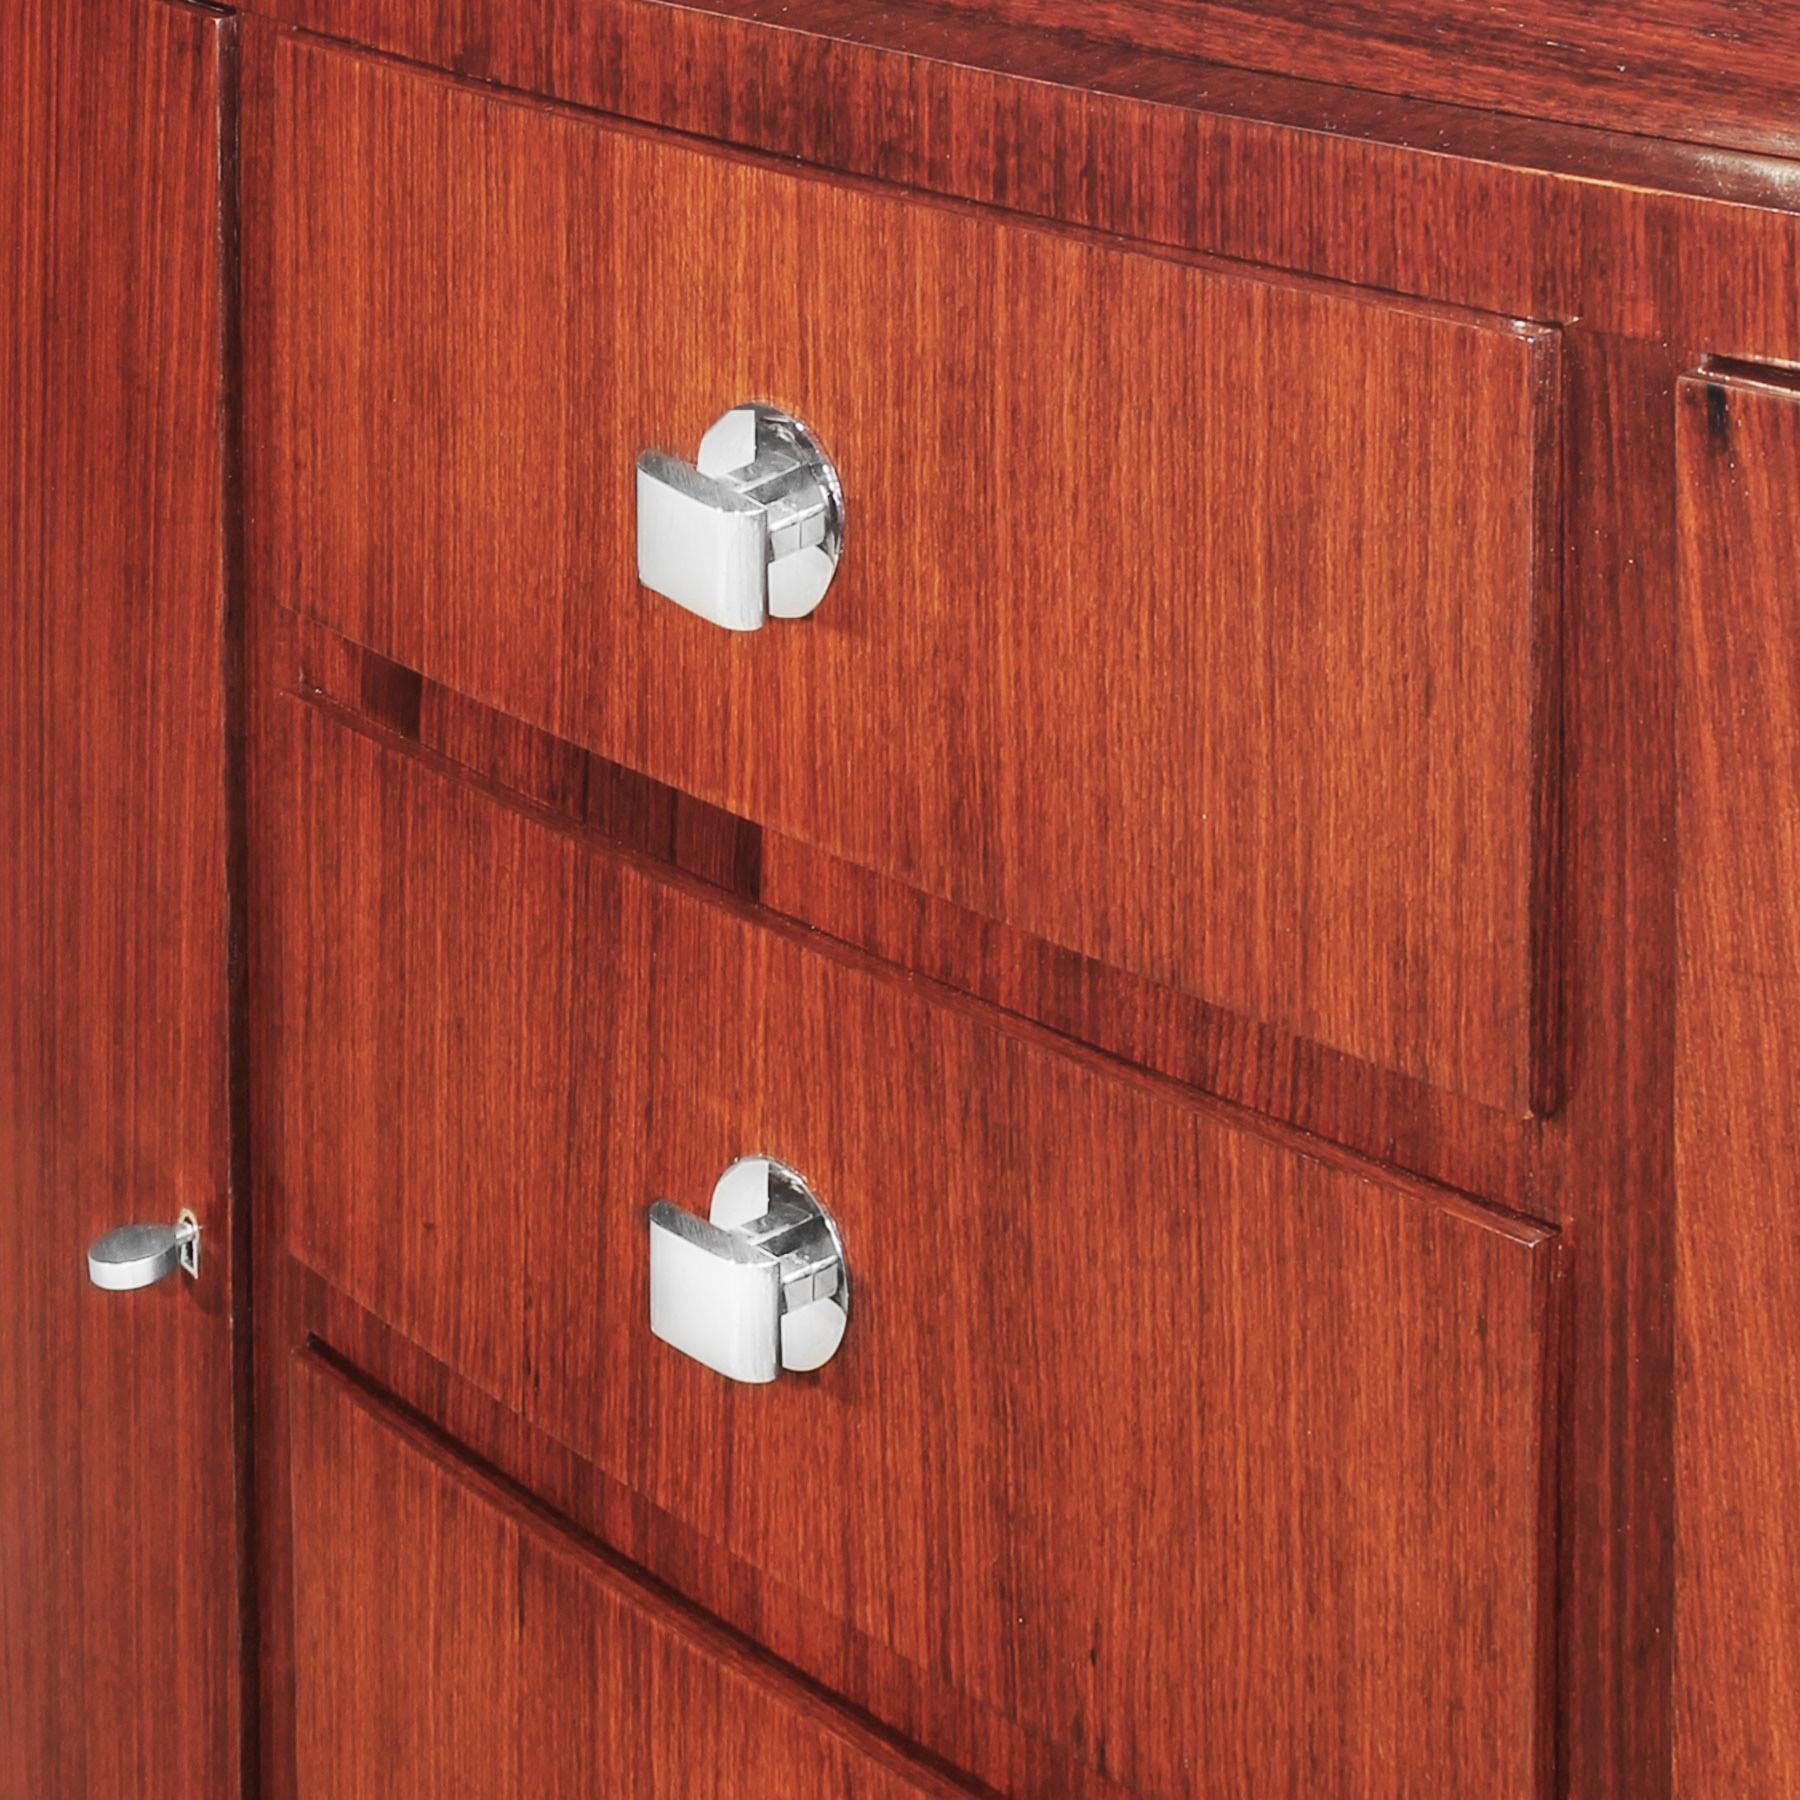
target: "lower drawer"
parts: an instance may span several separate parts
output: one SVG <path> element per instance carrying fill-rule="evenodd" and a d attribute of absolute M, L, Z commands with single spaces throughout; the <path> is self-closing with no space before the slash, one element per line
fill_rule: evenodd
<path fill-rule="evenodd" d="M 562 1796 L 655 1796 L 659 1800 L 791 1800 L 795 1796 L 857 1796 L 861 1800 L 946 1800 L 967 1790 L 929 1774 L 704 1623 L 677 1612 L 308 1354 L 295 1363 L 292 1388 L 298 1774 L 301 1793 L 317 1797 L 379 1795 L 385 1800 L 551 1800 Z"/>
<path fill-rule="evenodd" d="M 294 1253 L 353 1299 L 728 1557 L 1120 1788 L 1142 1793 L 1535 1794 L 1546 1766 L 1553 1234 L 1280 1133 L 887 970 L 516 810 L 291 699 L 262 750 L 275 817 L 254 977 L 268 1024 L 258 1155 Z M 842 1226 L 855 1300 L 844 1348 L 820 1373 L 739 1387 L 660 1342 L 648 1329 L 646 1207 L 659 1195 L 699 1211 L 723 1167 L 754 1152 L 804 1171 Z M 811 1671 L 855 1697 L 855 1668 Z"/>

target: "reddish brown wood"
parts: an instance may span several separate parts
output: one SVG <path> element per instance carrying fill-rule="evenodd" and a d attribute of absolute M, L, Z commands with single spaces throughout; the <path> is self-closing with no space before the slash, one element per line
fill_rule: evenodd
<path fill-rule="evenodd" d="M 1224 1786 L 1390 1792 L 1396 1768 L 1422 1793 L 1476 1770 L 1488 1792 L 1541 1793 L 1548 1742 L 1544 1660 L 1551 1237 L 1542 1229 L 1288 1140 L 944 995 L 902 986 L 862 962 L 445 781 L 291 701 L 274 813 L 283 818 L 256 990 L 270 1052 L 258 1103 L 259 1139 L 287 1241 L 341 1288 L 715 1547 L 1136 1792 Z M 659 1191 L 698 1206 L 726 1161 L 760 1146 L 816 1178 L 843 1223 L 860 1285 L 856 1340 L 820 1379 L 735 1390 L 647 1335 L 642 1207 Z M 860 1701 L 855 1668 L 828 1672 Z"/>
<path fill-rule="evenodd" d="M 549 113 L 286 39 L 267 78 L 275 125 L 250 186 L 256 312 L 250 363 L 257 582 L 364 644 L 683 790 L 1036 936 L 1424 1081 L 1522 1112 L 1550 1095 L 1534 974 L 1550 931 L 1541 899 L 1545 664 L 1554 656 L 1556 334 L 1243 276 L 787 174 Z M 746 395 L 776 400 L 807 419 L 840 460 L 853 526 L 846 566 L 816 618 L 745 640 L 702 623 L 636 584 L 633 467 L 636 446 L 692 449 L 719 410 Z"/>
<path fill-rule="evenodd" d="M 1681 382 L 1680 969 L 1676 1114 L 1679 1240 L 1678 1551 L 1676 1778 L 1682 1796 L 1787 1793 L 1800 1784 L 1800 1726 L 1792 1701 L 1800 1676 L 1800 1616 L 1793 1575 L 1800 1548 L 1800 1472 L 1794 1439 L 1800 1412 L 1800 1241 L 1795 1230 L 1800 1144 L 1793 1103 L 1800 1080 L 1800 841 L 1800 637 L 1796 636 L 1795 558 L 1800 550 L 1800 392 L 1720 377 Z"/>
<path fill-rule="evenodd" d="M 806 916 L 909 967 L 928 971 L 1146 1066 L 1231 1093 L 1473 1191 L 1509 1196 L 1534 1192 L 1533 1128 L 1282 1041 L 1024 939 L 968 919 L 783 840 L 761 835 L 761 882 L 735 891 L 802 897 Z M 298 1341 L 314 1330 L 591 1529 L 828 1682 L 856 1669 L 859 1692 L 897 1725 L 1006 1792 L 1076 1796 L 1094 1791 L 1097 1778 L 993 1713 L 921 1678 L 915 1669 L 807 1605 L 804 1597 L 718 1555 L 714 1546 L 554 1444 L 311 1280 L 292 1293 L 283 1256 L 268 1254 L 260 1265 L 273 1278 L 259 1310 L 273 1341 Z M 268 679 L 323 692 L 465 766 L 465 777 L 515 803 L 522 799 L 660 856 L 672 853 L 664 839 L 639 833 L 637 811 L 608 795 L 642 782 L 572 746 L 549 739 L 430 682 L 403 682 L 389 665 L 289 615 L 262 616 Z M 1613 1561 L 1575 1556 L 1569 1586 L 1612 1604 L 1643 1605 L 1641 1589 L 1596 1578 Z M 1570 1482 L 1584 1519 L 1611 1499 L 1578 1465 Z M 284 800 L 266 800 L 263 834 L 285 837 L 293 827 Z M 263 1530 L 272 1535 L 285 1504 L 281 1480 L 271 1474 Z M 1607 1300 L 1604 1283 L 1589 1282 L 1575 1294 L 1589 1318 Z M 1617 1686 L 1603 1658 L 1593 1662 L 1596 1689 L 1609 1696 Z M 278 1677 L 267 1728 L 273 1738 L 285 1728 Z M 1592 1357 L 1583 1384 L 1606 1392 L 1604 1359 Z M 277 1382 L 262 1395 L 265 1418 L 278 1414 L 286 1390 Z M 1625 1222 L 1650 1215 L 1631 1181 Z M 287 1561 L 277 1544 L 264 1582 L 280 1582 Z M 264 1660 L 273 1669 L 286 1654 L 276 1626 Z M 1606 1090 L 1589 1084 L 1573 1098 L 1577 1115 Z M 1642 1445 L 1618 1456 L 1621 1472 L 1635 1473 Z M 1618 1150 L 1640 1162 L 1637 1136 L 1624 1133 Z M 1586 1631 L 1597 1625 L 1590 1606 L 1569 1614 Z M 1639 1532 L 1619 1564 L 1643 1555 Z M 1577 1216 L 1605 1218 L 1593 1205 Z"/>
<path fill-rule="evenodd" d="M 743 0 L 738 17 L 655 4 L 573 0 L 451 9 L 420 0 L 256 0 L 255 10 L 483 79 L 838 168 L 1161 242 L 1526 316 L 1582 321 L 1592 330 L 1729 345 L 1742 353 L 1800 360 L 1800 229 L 1792 164 L 1390 98 L 984 22 L 918 5 L 813 0 L 799 26 L 786 0 Z"/>
<path fill-rule="evenodd" d="M 1672 1582 L 1673 1188 L 1672 1184 L 1673 774 L 1674 523 L 1668 493 L 1673 460 L 1672 388 L 1679 351 L 1568 333 L 1570 428 L 1567 465 L 1571 697 L 1568 1102 L 1538 1135 L 1523 1191 L 1566 1226 L 1570 1270 L 1559 1536 L 1561 1624 L 1559 1782 L 1565 1795 L 1651 1800 L 1668 1794 Z"/>
<path fill-rule="evenodd" d="M 1134 1058 L 1219 1088 L 1351 1143 L 1570 1225 L 1580 1273 L 1570 1295 L 1569 1457 L 1560 1501 L 1562 1762 L 1566 1792 L 1648 1796 L 1667 1791 L 1672 1575 L 1670 1542 L 1672 1329 L 1670 1060 L 1673 918 L 1670 742 L 1673 522 L 1664 492 L 1672 457 L 1670 390 L 1678 352 L 1571 332 L 1569 475 L 1575 750 L 1570 791 L 1574 952 L 1568 990 L 1574 1025 L 1569 1103 L 1545 1125 L 1521 1128 L 1394 1084 L 1318 1073 L 1279 1039 L 1237 1031 L 1191 1045 L 1153 989 L 1121 1001 L 1115 978 L 1089 983 L 1072 964 L 942 908 L 924 933 L 904 894 L 874 904 L 833 875 L 829 899 L 790 881 L 781 902 L 884 951 Z M 622 1500 L 596 1499 L 598 1527 L 683 1583 L 743 1612 L 826 1675 L 868 1651 L 853 1644 L 821 1645 L 802 1608 L 789 1615 L 762 1587 L 746 1598 L 742 1578 Z M 765 841 L 763 888 L 772 895 L 788 850 Z M 912 1695 L 906 1703 L 939 1710 L 920 1735 L 949 1742 L 939 1699 Z M 982 1765 L 1001 1786 L 1021 1764 L 1003 1749 Z M 1073 1792 L 1069 1779 L 1018 1780 L 1024 1791 Z M 519 1452 L 523 1478 L 550 1479 L 536 1452 Z M 586 1477 L 566 1484 L 570 1506 L 591 1493 Z M 421 1403 L 450 1404 L 434 1375 Z M 483 734 L 458 725 L 460 756 Z"/>
<path fill-rule="evenodd" d="M 1206 0 L 892 0 L 877 9 L 855 0 L 542 0 L 520 7 L 479 0 L 455 13 L 417 0 L 256 0 L 250 9 L 345 40 L 400 51 L 438 66 L 586 99 L 582 86 L 665 106 L 695 103 L 657 76 L 657 63 L 677 47 L 700 48 L 703 82 L 712 61 L 703 48 L 752 45 L 781 59 L 800 44 L 900 49 L 923 61 L 999 68 L 1108 92 L 1166 98 L 1183 86 L 1210 109 L 1253 114 L 1347 134 L 1393 137 L 1458 153 L 1542 158 L 1591 173 L 1660 167 L 1699 180 L 1704 158 L 1725 161 L 1710 144 L 1736 150 L 1743 165 L 1794 154 L 1793 97 L 1800 84 L 1800 16 L 1790 0 L 1735 15 L 1731 30 L 1708 30 L 1730 0 L 1673 0 L 1647 6 L 1587 8 L 1586 19 L 1560 8 L 1553 37 L 1532 38 L 1533 15 L 1551 11 L 1544 0 L 1498 12 L 1470 0 L 1418 0 L 1317 12 L 1290 0 L 1255 6 Z"/>
<path fill-rule="evenodd" d="M 734 892 L 753 898 L 760 888 L 764 833 L 742 820 L 516 721 L 290 614 L 269 619 L 269 635 L 278 646 L 271 667 L 300 691 L 319 695 L 477 774 L 484 782 Z"/>
<path fill-rule="evenodd" d="M 631 1488 L 581 1461 L 313 1280 L 287 1281 L 287 1258 L 271 1251 L 259 1263 L 268 1278 L 259 1311 L 270 1343 L 297 1342 L 316 1332 L 594 1532 L 826 1682 L 843 1683 L 852 1669 L 858 1694 L 911 1738 L 936 1744 L 946 1758 L 1009 1793 L 1078 1796 L 1117 1791 L 1090 1771 L 810 1605 L 805 1595 L 719 1554 L 711 1540 L 645 1503 Z M 945 966 L 955 984 L 999 992 L 1015 1007 L 1151 1066 L 1230 1090 L 1235 1081 L 1291 1117 L 1320 1122 L 1388 1154 L 1398 1145 L 1411 1164 L 1482 1192 L 1521 1192 L 1519 1128 L 1499 1115 L 1376 1077 L 1375 1090 L 1290 1043 L 1267 1041 L 1222 1017 L 1196 1028 L 1190 1010 L 1095 965 L 1083 971 L 1068 958 L 938 908 L 918 926 L 916 898 L 830 860 L 763 836 L 764 896 L 777 878 L 805 895 L 811 916 L 860 931 L 914 967 Z M 664 842 L 634 834 L 638 814 L 606 796 L 638 779 L 428 682 L 406 683 L 370 655 L 286 615 L 262 618 L 271 680 L 323 686 L 341 705 L 366 708 L 415 743 L 452 752 L 470 780 L 508 799 L 549 807 L 631 844 L 668 855 Z M 281 1584 L 288 1564 L 280 1536 L 286 1489 L 264 1450 L 266 1585 Z M 265 1667 L 271 1671 L 268 1736 L 279 1742 L 288 1716 L 280 1606 L 272 1604 Z M 266 832 L 284 836 L 293 828 L 285 804 L 272 798 L 263 806 Z M 265 1381 L 261 1403 L 265 1419 L 278 1421 L 286 1386 Z"/>
<path fill-rule="evenodd" d="M 1125 1791 L 1049 1741 L 1028 1736 L 1010 1719 L 967 1698 L 811 1603 L 806 1593 L 720 1554 L 716 1543 L 660 1510 L 435 1361 L 292 1259 L 277 1255 L 283 1319 L 301 1322 L 295 1347 L 323 1346 L 405 1400 L 420 1416 L 441 1424 L 515 1484 L 579 1525 L 596 1542 L 653 1574 L 656 1579 L 832 1694 L 854 1689 L 859 1710 L 878 1713 L 883 1734 L 912 1746 L 911 1753 L 987 1793 L 1058 1796 L 1058 1800 L 1122 1800 Z M 265 1762 L 264 1792 L 286 1796 L 302 1791 L 276 1757 Z M 279 1514 L 271 1516 L 277 1534 L 285 1534 L 285 1475 Z M 275 1637 L 286 1629 L 287 1612 L 270 1619 Z M 290 1683 L 282 1706 L 293 1705 Z"/>
<path fill-rule="evenodd" d="M 270 617 L 271 678 L 325 699 L 431 751 L 504 799 L 526 801 L 856 946 L 1140 1066 L 1328 1136 L 1379 1159 L 1466 1191 L 1512 1199 L 1528 1192 L 1520 1158 L 1532 1141 L 1527 1127 L 1495 1112 L 1043 943 L 706 806 L 390 663 L 295 614 Z"/>
<path fill-rule="evenodd" d="M 294 1363 L 293 1450 L 301 1775 L 306 1793 L 537 1800 L 542 1796 L 654 1794 L 673 1800 L 770 1800 L 798 1794 L 901 1800 L 969 1792 L 919 1765 L 717 1629 L 653 1591 L 400 1414 L 383 1407 L 314 1354 Z"/>
<path fill-rule="evenodd" d="M 0 12 L 0 292 L 7 296 L 0 388 L 0 1098 L 0 1793 L 10 1797 L 226 1795 L 239 1775 L 238 1588 L 228 1109 L 223 395 L 226 197 L 221 186 L 233 27 L 217 14 L 135 0 L 18 0 Z M 202 1278 L 136 1294 L 101 1294 L 85 1278 L 87 1241 L 130 1218 L 170 1220 L 186 1204 L 204 1221 Z"/>
<path fill-rule="evenodd" d="M 1580 321 L 1565 332 L 1570 669 L 1567 1101 L 1548 1122 L 1523 1124 L 1295 1040 L 1099 968 L 767 834 L 754 884 L 784 909 L 1064 1030 L 1567 1226 L 1572 1270 L 1560 1536 L 1561 1790 L 1582 1796 L 1667 1794 L 1673 1593 L 1673 1286 L 1672 1059 L 1674 960 L 1672 377 L 1701 351 L 1800 359 L 1800 253 L 1791 165 L 1562 130 L 1252 75 L 909 7 L 814 1 L 803 25 L 654 6 L 423 7 L 410 0 L 266 0 L 274 10 L 492 79 L 901 182 L 1156 240 L 1523 315 Z M 946 1703 L 884 1667 L 866 1643 L 825 1639 L 804 1608 L 567 1458 L 313 1283 L 282 1310 L 285 1331 L 319 1319 L 521 1473 L 677 1580 L 824 1674 L 856 1664 L 890 1717 L 936 1712 L 925 1737 L 975 1746 L 958 1758 L 1023 1791 L 1077 1792 L 1071 1778 L 1019 1775 L 1018 1752 L 976 1719 L 948 1725 Z M 512 743 L 463 715 L 453 753 L 530 792 L 534 782 L 504 768 Z"/>
<path fill-rule="evenodd" d="M 1333 84 L 1664 137 L 1692 139 L 1789 155 L 1800 149 L 1800 7 L 1786 0 L 1747 9 L 1728 0 L 1652 0 L 1574 8 L 1551 0 L 1523 0 L 1498 8 L 1483 0 L 1373 0 L 1324 10 L 1304 0 L 975 0 L 936 0 L 949 10 L 1038 29 L 1070 31 Z M 810 6 L 786 6 L 804 22 Z"/>

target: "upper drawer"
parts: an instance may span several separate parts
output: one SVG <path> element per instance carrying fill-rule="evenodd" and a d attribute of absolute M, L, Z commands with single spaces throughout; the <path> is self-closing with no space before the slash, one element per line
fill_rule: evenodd
<path fill-rule="evenodd" d="M 803 1597 L 808 1636 L 771 1645 L 867 1705 L 895 1703 L 862 1687 L 868 1645 L 1050 1752 L 1135 1794 L 1536 1795 L 1546 1742 L 1553 1237 L 1456 1195 L 1376 1171 L 1099 1060 L 532 820 L 288 700 L 259 747 L 256 1168 L 290 1249 L 337 1287 L 676 1524 L 692 1564 L 755 1570 L 761 1590 Z M 659 1196 L 700 1212 L 720 1171 L 745 1154 L 778 1156 L 811 1180 L 843 1230 L 853 1305 L 842 1352 L 821 1371 L 753 1387 L 728 1382 L 651 1335 L 646 1208 Z M 1014 1769 L 993 1785 L 1067 1797 L 1094 1791 L 1073 1773 L 1028 1783 Z M 962 1755 L 929 1718 L 893 1720 L 946 1755 Z"/>
<path fill-rule="evenodd" d="M 1545 916 L 1546 661 L 1552 644 L 1558 335 L 1549 328 L 1276 279 L 771 167 L 280 37 L 252 57 L 248 177 L 250 562 L 255 589 L 453 686 L 692 794 L 1052 942 L 1483 1102 L 1525 1111 L 1545 1092 L 1537 989 Z M 744 637 L 710 627 L 636 582 L 634 458 L 650 446 L 689 457 L 716 414 L 756 397 L 805 418 L 840 468 L 849 518 L 843 566 L 818 613 Z"/>

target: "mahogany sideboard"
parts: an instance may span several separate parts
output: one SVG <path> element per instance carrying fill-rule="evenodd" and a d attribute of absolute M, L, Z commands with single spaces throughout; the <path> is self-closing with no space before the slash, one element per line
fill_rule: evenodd
<path fill-rule="evenodd" d="M 0 1798 L 403 1796 L 1508 1796 L 1704 1800 L 1800 1794 L 1800 806 L 1800 5 L 1288 0 L 244 0 L 11 0 L 0 18 L 0 747 Z"/>

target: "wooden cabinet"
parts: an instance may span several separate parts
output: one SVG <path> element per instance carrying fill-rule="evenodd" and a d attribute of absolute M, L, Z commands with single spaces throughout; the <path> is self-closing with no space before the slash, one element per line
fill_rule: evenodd
<path fill-rule="evenodd" d="M 1800 540 L 1800 5 L 1570 9 L 1382 0 L 1337 19 L 1287 0 L 804 0 L 244 0 L 18 0 L 0 35 L 0 1159 L 0 1799 L 163 1795 L 1445 1795 L 1692 1800 L 1798 1794 L 1793 1229 L 1793 577 Z M 804 419 L 842 477 L 843 559 L 815 613 L 727 634 L 637 579 L 639 454 L 692 458 L 716 418 L 748 400 Z M 712 1289 L 760 1356 L 728 1380 L 651 1303 L 666 1201 L 689 1250 L 755 1273 Z M 134 1296 L 85 1286 L 81 1251 L 108 1225 L 197 1214 L 202 1271 Z M 791 1214 L 702 1216 L 720 1172 L 747 1155 L 799 1170 L 840 1234 L 802 1253 Z M 850 1306 L 835 1356 L 774 1371 L 795 1312 L 826 1287 Z"/>

